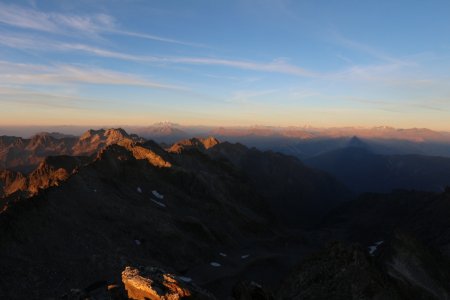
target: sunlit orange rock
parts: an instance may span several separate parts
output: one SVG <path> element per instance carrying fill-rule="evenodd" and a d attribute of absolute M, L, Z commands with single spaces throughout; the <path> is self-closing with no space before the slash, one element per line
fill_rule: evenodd
<path fill-rule="evenodd" d="M 126 267 L 122 274 L 122 281 L 130 299 L 139 300 L 144 300 L 148 299 L 153 300 L 175 300 L 187 298 L 192 299 L 215 299 L 213 296 L 193 285 L 178 280 L 177 276 L 166 273 L 162 270 L 157 268 L 139 268 Z"/>

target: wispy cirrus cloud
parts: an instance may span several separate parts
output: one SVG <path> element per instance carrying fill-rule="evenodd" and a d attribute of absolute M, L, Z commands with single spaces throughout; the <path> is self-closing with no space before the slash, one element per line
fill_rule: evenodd
<path fill-rule="evenodd" d="M 4 61 L 0 61 L 0 80 L 2 84 L 21 85 L 59 85 L 79 83 L 84 84 L 115 85 L 122 85 L 143 87 L 155 89 L 188 90 L 184 87 L 148 80 L 134 75 L 105 69 L 88 67 L 83 67 L 65 64 L 48 66 L 29 64 L 21 64 Z"/>
<path fill-rule="evenodd" d="M 27 29 L 56 33 L 62 33 L 68 31 L 68 30 L 89 33 L 99 32 L 102 28 L 110 28 L 115 27 L 115 22 L 113 18 L 105 14 L 97 14 L 81 16 L 77 15 L 68 15 L 59 13 L 47 12 L 43 12 L 35 9 L 22 7 L 15 5 L 11 5 L 0 3 L 0 23 L 6 24 L 12 26 Z"/>
<path fill-rule="evenodd" d="M 348 38 L 339 33 L 333 33 L 333 39 L 337 44 L 346 48 L 360 52 L 380 60 L 385 62 L 394 63 L 398 65 L 410 65 L 415 63 L 403 58 L 399 58 L 391 55 L 382 50 L 378 49 L 377 48 Z"/>
<path fill-rule="evenodd" d="M 73 52 L 105 58 L 117 59 L 128 61 L 150 63 L 161 65 L 180 64 L 186 65 L 211 66 L 221 66 L 235 69 L 284 74 L 321 80 L 336 81 L 357 81 L 376 82 L 389 85 L 404 85 L 408 86 L 427 85 L 433 82 L 433 78 L 429 78 L 415 72 L 409 72 L 413 69 L 419 67 L 416 63 L 394 58 L 382 62 L 377 64 L 353 64 L 343 69 L 329 72 L 318 72 L 306 69 L 290 63 L 284 59 L 277 59 L 267 62 L 261 62 L 245 60 L 210 57 L 166 56 L 157 56 L 132 54 L 79 43 L 62 42 L 37 38 L 29 35 L 13 35 L 3 32 L 0 36 L 0 44 L 17 49 L 39 50 L 45 52 Z"/>
<path fill-rule="evenodd" d="M 168 64 L 206 65 L 219 66 L 248 70 L 288 74 L 292 75 L 310 77 L 315 77 L 319 75 L 313 72 L 297 66 L 290 64 L 284 59 L 276 59 L 270 62 L 260 62 L 219 58 L 203 57 L 167 56 L 149 56 L 137 55 L 114 51 L 79 43 L 66 43 L 50 41 L 45 41 L 29 36 L 14 36 L 3 33 L 0 37 L 0 43 L 9 47 L 23 49 L 31 49 L 54 52 L 55 51 L 66 51 L 79 52 L 96 56 L 130 61 L 141 62 Z"/>
<path fill-rule="evenodd" d="M 400 112 L 404 112 L 408 111 L 412 109 L 416 109 L 434 111 L 439 111 L 441 112 L 450 110 L 450 101 L 438 101 L 431 99 L 425 99 L 420 101 L 414 100 L 403 100 L 399 102 L 397 98 L 396 101 L 389 99 L 367 99 L 359 97 L 345 97 L 346 100 L 349 101 L 366 105 L 379 109 L 387 111 Z"/>
<path fill-rule="evenodd" d="M 29 105 L 37 107 L 51 108 L 56 109 L 72 109 L 83 110 L 87 109 L 87 104 L 91 104 L 95 102 L 101 102 L 106 104 L 105 101 L 101 101 L 96 99 L 89 99 L 73 95 L 69 95 L 62 93 L 54 93 L 42 92 L 20 87 L 4 87 L 0 86 L 0 104 L 10 104 L 16 106 L 17 104 L 22 105 Z"/>
<path fill-rule="evenodd" d="M 11 5 L 0 3 L 0 23 L 19 28 L 59 34 L 70 34 L 75 32 L 84 35 L 88 35 L 95 36 L 103 34 L 112 34 L 128 36 L 163 42 L 195 47 L 206 47 L 205 45 L 197 43 L 193 43 L 146 33 L 135 32 L 122 29 L 117 24 L 116 20 L 111 16 L 103 13 L 84 15 L 66 14 L 54 12 L 46 12 L 40 11 L 34 8 L 29 8 L 16 5 Z"/>

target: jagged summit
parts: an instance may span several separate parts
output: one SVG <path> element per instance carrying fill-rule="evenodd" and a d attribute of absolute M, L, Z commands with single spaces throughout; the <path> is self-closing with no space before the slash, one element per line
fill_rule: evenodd
<path fill-rule="evenodd" d="M 168 150 L 169 152 L 174 153 L 180 153 L 185 150 L 194 149 L 196 149 L 200 151 L 204 151 L 209 149 L 219 144 L 219 140 L 214 137 L 210 136 L 211 137 L 203 138 L 193 138 L 180 141 L 172 145 Z"/>
<path fill-rule="evenodd" d="M 124 129 L 120 128 L 114 128 L 106 129 L 106 130 L 102 128 L 102 129 L 97 130 L 91 129 L 88 130 L 80 136 L 80 140 L 89 139 L 91 139 L 95 137 L 101 137 L 99 138 L 106 137 L 116 139 L 120 139 L 127 138 L 130 136 L 128 134 Z"/>
<path fill-rule="evenodd" d="M 90 138 L 93 136 L 97 135 L 104 134 L 105 130 L 103 129 L 96 130 L 92 129 L 90 129 L 88 130 L 80 136 L 80 140 L 82 140 Z"/>
<path fill-rule="evenodd" d="M 112 128 L 104 130 L 106 129 L 95 130 L 91 129 L 84 133 L 77 142 L 72 149 L 73 153 L 77 155 L 89 155 L 93 154 L 106 146 L 118 143 L 129 142 L 127 143 L 138 142 L 143 142 L 144 140 L 137 136 L 132 134 L 128 134 L 124 129 L 120 128 Z"/>
<path fill-rule="evenodd" d="M 181 127 L 181 125 L 177 123 L 166 121 L 162 122 L 158 122 L 153 124 L 152 126 L 157 127 Z"/>

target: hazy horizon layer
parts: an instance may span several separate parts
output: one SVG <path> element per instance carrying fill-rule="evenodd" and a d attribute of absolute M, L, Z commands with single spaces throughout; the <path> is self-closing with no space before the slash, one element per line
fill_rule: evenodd
<path fill-rule="evenodd" d="M 4 126 L 0 126 L 0 136 L 18 136 L 24 138 L 29 138 L 40 133 L 57 133 L 78 136 L 89 130 L 97 130 L 115 128 L 123 128 L 129 133 L 135 133 L 139 135 L 150 136 L 164 136 L 189 137 L 210 135 L 227 136 L 252 136 L 259 137 L 281 135 L 287 138 L 297 138 L 306 139 L 316 137 L 344 137 L 355 136 L 375 138 L 414 139 L 430 138 L 432 140 L 446 140 L 450 138 L 450 131 L 445 131 L 435 130 L 428 128 L 397 128 L 389 126 L 382 126 L 366 127 L 362 126 L 326 127 L 317 127 L 309 125 L 299 126 L 270 126 L 266 125 L 238 126 L 218 126 L 196 125 L 184 125 L 176 123 L 166 122 L 160 122 L 145 126 L 129 125 L 105 125 L 101 126 L 89 125 L 82 126 L 72 125 L 46 126 L 42 125 Z M 409 133 L 403 137 L 402 133 Z M 311 136 L 306 135 L 302 133 L 309 133 Z"/>

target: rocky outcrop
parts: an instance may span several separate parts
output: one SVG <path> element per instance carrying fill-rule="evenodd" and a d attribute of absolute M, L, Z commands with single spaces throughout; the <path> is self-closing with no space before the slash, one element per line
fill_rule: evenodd
<path fill-rule="evenodd" d="M 186 282 L 187 280 L 182 277 L 178 277 L 172 274 L 167 273 L 163 270 L 155 267 L 147 268 L 140 268 L 126 267 L 122 274 L 122 281 L 130 299 L 139 300 L 176 300 L 185 298 L 202 300 L 215 299 L 212 295 L 190 283 Z"/>
<path fill-rule="evenodd" d="M 5 197 L 16 192 L 17 191 L 25 191 L 27 188 L 27 178 L 21 173 L 8 170 L 0 170 L 0 197 Z"/>
<path fill-rule="evenodd" d="M 134 157 L 139 160 L 146 160 L 152 165 L 157 167 L 168 168 L 173 165 L 168 161 L 167 155 L 162 154 L 163 151 L 158 146 L 148 147 L 142 146 L 140 143 L 132 142 L 128 140 L 125 140 L 118 143 L 119 145 L 123 146 L 128 150 L 132 152 Z M 156 147 L 160 149 L 154 151 L 152 150 Z"/>
<path fill-rule="evenodd" d="M 173 153 L 180 153 L 187 150 L 195 149 L 200 151 L 203 152 L 215 146 L 220 143 L 216 138 L 212 137 L 208 137 L 206 138 L 197 138 L 187 139 L 176 143 L 171 146 L 168 150 L 168 152 Z"/>
<path fill-rule="evenodd" d="M 78 157 L 66 156 L 51 156 L 42 161 L 36 169 L 27 175 L 21 173 L 8 170 L 0 170 L 0 197 L 6 197 L 15 193 L 25 197 L 29 197 L 37 194 L 40 189 L 45 189 L 50 187 L 59 185 L 63 181 L 67 180 L 72 173 L 76 171 L 77 168 L 88 162 L 88 158 L 84 157 Z"/>

